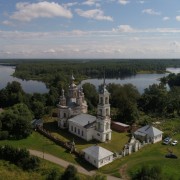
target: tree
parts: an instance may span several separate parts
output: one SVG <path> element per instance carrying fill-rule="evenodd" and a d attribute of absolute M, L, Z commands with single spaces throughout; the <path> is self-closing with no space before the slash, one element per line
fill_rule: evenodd
<path fill-rule="evenodd" d="M 88 106 L 90 110 L 92 110 L 97 106 L 98 100 L 98 94 L 96 88 L 93 84 L 87 83 L 86 82 L 83 86 L 83 91 L 87 100 Z"/>
<path fill-rule="evenodd" d="M 60 179 L 59 176 L 60 178 L 59 171 L 58 173 L 57 169 L 51 169 L 46 178 L 46 180 L 56 180 Z"/>
<path fill-rule="evenodd" d="M 168 94 L 166 89 L 164 85 L 160 84 L 161 85 L 154 84 L 150 86 L 148 87 L 150 88 L 146 88 L 139 101 L 139 108 L 145 112 L 154 114 L 158 114 L 160 115 L 165 114 L 166 110 L 167 98 L 167 94 Z"/>
<path fill-rule="evenodd" d="M 17 104 L 12 107 L 4 111 L 0 116 L 0 120 L 2 123 L 2 131 L 8 131 L 9 135 L 10 136 L 18 139 L 27 137 L 31 132 L 32 131 L 31 126 L 32 114 L 28 108 L 25 104 Z"/>
<path fill-rule="evenodd" d="M 45 108 L 43 103 L 39 101 L 34 101 L 32 104 L 32 110 L 35 118 L 38 119 L 42 118 L 42 116 L 43 116 L 45 112 Z"/>
<path fill-rule="evenodd" d="M 72 165 L 68 165 L 68 166 L 65 171 L 61 177 L 61 180 L 78 180 L 79 179 L 77 175 L 77 169 Z"/>
<path fill-rule="evenodd" d="M 116 118 L 117 118 L 126 123 L 132 123 L 138 119 L 138 115 L 137 102 L 138 98 L 139 100 L 140 95 L 138 91 L 134 86 L 130 84 L 126 84 L 122 86 L 121 85 L 113 84 L 109 84 L 108 87 L 107 87 L 111 95 L 110 98 L 111 107 L 113 108 L 117 108 L 118 109 Z"/>
<path fill-rule="evenodd" d="M 13 81 L 12 83 L 8 83 L 6 87 L 0 91 L 1 106 L 4 107 L 8 107 L 13 106 L 13 105 L 18 103 L 22 103 L 26 101 L 26 97 L 24 92 L 19 82 Z"/>
<path fill-rule="evenodd" d="M 132 180 L 163 180 L 162 175 L 162 171 L 160 167 L 158 166 L 145 166 L 145 165 L 141 167 L 136 173 L 132 175 Z"/>

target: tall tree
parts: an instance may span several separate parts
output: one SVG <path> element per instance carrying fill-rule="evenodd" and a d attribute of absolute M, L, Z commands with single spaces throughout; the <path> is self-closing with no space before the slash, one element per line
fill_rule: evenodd
<path fill-rule="evenodd" d="M 0 120 L 2 123 L 2 131 L 8 131 L 10 137 L 13 137 L 18 139 L 27 137 L 31 132 L 32 131 L 31 126 L 32 114 L 28 108 L 25 104 L 17 104 L 12 107 L 4 111 L 0 116 Z"/>
<path fill-rule="evenodd" d="M 122 122 L 128 123 L 132 123 L 136 120 L 138 119 L 138 115 L 137 102 L 138 98 L 139 100 L 140 95 L 137 89 L 131 84 L 126 84 L 122 86 L 121 85 L 113 84 L 109 84 L 108 87 L 108 89 L 111 94 L 111 98 L 110 100 L 111 106 L 118 109 L 116 118 L 119 118 L 115 120 L 119 120 Z"/>

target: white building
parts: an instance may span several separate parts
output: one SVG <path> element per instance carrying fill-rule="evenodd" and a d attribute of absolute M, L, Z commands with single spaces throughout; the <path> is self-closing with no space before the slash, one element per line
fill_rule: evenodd
<path fill-rule="evenodd" d="M 134 136 L 135 138 L 141 140 L 139 141 L 144 141 L 148 143 L 155 143 L 161 141 L 162 141 L 162 136 L 163 132 L 154 127 L 150 125 L 146 125 L 146 126 L 140 128 L 134 132 Z"/>
<path fill-rule="evenodd" d="M 62 96 L 60 97 L 60 101 L 58 105 L 58 126 L 61 128 L 66 128 L 72 133 L 86 140 L 87 141 L 94 139 L 95 139 L 99 141 L 104 142 L 107 140 L 111 140 L 111 131 L 110 127 L 111 121 L 110 114 L 109 93 L 106 88 L 105 82 L 105 78 L 103 84 L 99 92 L 99 102 L 97 108 L 97 117 L 87 114 L 87 105 L 82 88 L 78 89 L 75 84 L 74 81 L 75 80 L 73 76 L 71 78 L 71 83 L 69 87 L 68 95 L 67 99 L 64 94 L 64 90 L 62 90 Z"/>
<path fill-rule="evenodd" d="M 106 149 L 96 145 L 94 146 L 92 146 L 87 148 L 83 150 L 85 159 L 90 163 L 96 167 L 99 168 L 103 166 L 112 162 L 113 160 L 113 153 L 110 151 Z"/>

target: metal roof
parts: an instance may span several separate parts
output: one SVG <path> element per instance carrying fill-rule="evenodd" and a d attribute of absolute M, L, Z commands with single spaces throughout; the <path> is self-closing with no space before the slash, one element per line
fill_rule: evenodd
<path fill-rule="evenodd" d="M 147 125 L 143 127 L 138 129 L 138 130 L 134 132 L 134 134 L 139 135 L 146 135 L 146 134 L 151 137 L 152 137 L 162 134 L 163 132 L 154 127 L 150 125 Z"/>
<path fill-rule="evenodd" d="M 83 114 L 80 114 L 74 117 L 69 119 L 69 122 L 72 122 L 84 127 L 85 126 L 92 123 L 96 121 L 96 117 L 91 115 L 82 113 Z"/>
<path fill-rule="evenodd" d="M 89 155 L 98 160 L 100 160 L 107 157 L 114 154 L 113 153 L 113 152 L 110 151 L 104 148 L 97 145 L 95 145 L 90 147 L 89 147 L 83 150 L 83 152 L 84 152 Z"/>

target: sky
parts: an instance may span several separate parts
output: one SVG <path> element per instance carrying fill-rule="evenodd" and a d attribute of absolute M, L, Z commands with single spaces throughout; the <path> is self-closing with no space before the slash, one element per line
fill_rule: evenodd
<path fill-rule="evenodd" d="M 78 59 L 111 58 L 173 58 L 180 58 L 180 0 L 51 0 L 0 0 L 0 59 L 13 58 L 33 58 Z"/>

